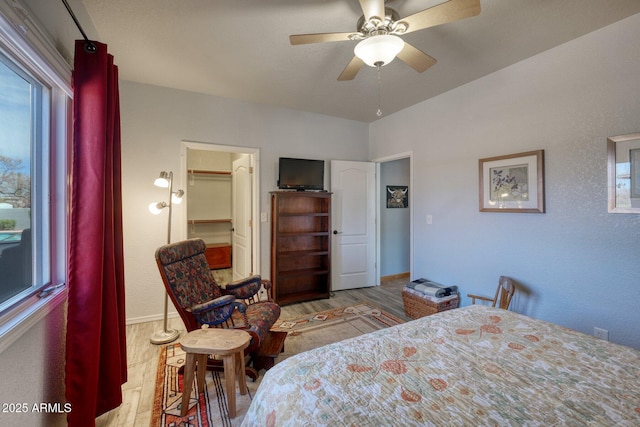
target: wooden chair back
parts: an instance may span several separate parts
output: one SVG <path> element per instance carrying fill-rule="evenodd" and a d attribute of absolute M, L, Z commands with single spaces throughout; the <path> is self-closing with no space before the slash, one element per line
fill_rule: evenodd
<path fill-rule="evenodd" d="M 495 295 L 493 299 L 484 296 L 469 294 L 467 296 L 472 299 L 472 304 L 476 304 L 476 299 L 493 303 L 491 307 L 498 307 L 507 310 L 515 293 L 515 286 L 512 280 L 508 277 L 504 276 L 500 276 L 498 286 Z"/>
<path fill-rule="evenodd" d="M 500 308 L 508 310 L 512 299 L 515 293 L 515 287 L 512 280 L 505 276 L 500 276 L 498 288 L 497 288 L 492 307 L 496 307 L 496 305 Z"/>

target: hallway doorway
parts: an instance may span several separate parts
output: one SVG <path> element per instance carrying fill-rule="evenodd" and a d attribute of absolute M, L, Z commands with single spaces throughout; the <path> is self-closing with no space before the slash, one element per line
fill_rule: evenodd
<path fill-rule="evenodd" d="M 413 214 L 411 193 L 412 189 L 411 153 L 405 153 L 385 158 L 375 160 L 378 166 L 378 232 L 378 271 L 380 282 L 404 280 L 410 281 L 413 264 L 412 223 Z"/>

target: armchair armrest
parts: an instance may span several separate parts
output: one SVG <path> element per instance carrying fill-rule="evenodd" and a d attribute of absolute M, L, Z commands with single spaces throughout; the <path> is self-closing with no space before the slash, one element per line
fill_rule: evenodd
<path fill-rule="evenodd" d="M 226 286 L 225 291 L 239 299 L 245 300 L 251 298 L 259 292 L 261 285 L 261 278 L 258 274 L 247 278 L 235 281 L 230 283 Z"/>
<path fill-rule="evenodd" d="M 237 304 L 233 295 L 225 295 L 209 301 L 191 307 L 187 311 L 191 312 L 200 324 L 217 325 L 227 320 L 231 315 Z M 243 304 L 240 304 L 242 308 L 238 307 L 242 312 L 246 309 Z"/>
<path fill-rule="evenodd" d="M 475 300 L 477 299 L 489 302 L 493 302 L 495 300 L 492 298 L 490 298 L 483 296 L 471 294 L 467 294 L 467 297 L 472 299 L 472 304 L 475 304 Z"/>
<path fill-rule="evenodd" d="M 190 311 L 194 314 L 198 314 L 205 311 L 209 311 L 213 309 L 225 306 L 230 304 L 236 299 L 231 295 L 225 295 L 209 301 L 199 304 L 195 305 L 187 310 Z"/>

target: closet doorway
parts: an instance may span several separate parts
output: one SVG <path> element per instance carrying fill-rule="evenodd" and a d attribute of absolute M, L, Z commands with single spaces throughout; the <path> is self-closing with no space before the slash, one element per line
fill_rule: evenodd
<path fill-rule="evenodd" d="M 188 238 L 202 238 L 207 245 L 207 259 L 214 275 L 221 284 L 247 277 L 260 271 L 259 260 L 259 243 L 258 198 L 259 188 L 258 157 L 259 151 L 256 149 L 199 142 L 182 141 L 183 181 L 185 185 L 186 211 L 186 231 L 184 235 Z"/>

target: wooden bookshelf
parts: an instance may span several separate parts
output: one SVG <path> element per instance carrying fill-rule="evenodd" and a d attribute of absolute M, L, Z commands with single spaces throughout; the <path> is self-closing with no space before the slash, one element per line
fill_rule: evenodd
<path fill-rule="evenodd" d="M 277 191 L 271 193 L 272 222 L 271 235 L 271 278 L 274 288 L 274 297 L 277 303 L 281 305 L 322 298 L 329 298 L 330 291 L 331 213 L 331 193 L 319 192 Z"/>

